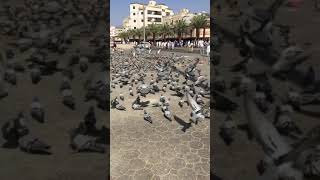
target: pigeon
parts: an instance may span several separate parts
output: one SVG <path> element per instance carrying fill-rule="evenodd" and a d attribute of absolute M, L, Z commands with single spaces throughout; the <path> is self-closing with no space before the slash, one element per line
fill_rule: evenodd
<path fill-rule="evenodd" d="M 162 103 L 166 103 L 164 102 L 166 101 L 164 96 L 163 95 L 162 93 L 160 97 L 160 102 Z"/>
<path fill-rule="evenodd" d="M 200 120 L 204 120 L 205 119 L 204 115 L 201 115 L 203 114 L 199 111 L 195 112 L 197 111 L 192 111 L 191 114 L 191 118 L 192 122 L 195 122 L 193 123 L 198 124 L 199 119 Z"/>
<path fill-rule="evenodd" d="M 255 95 L 254 100 L 256 104 L 261 111 L 265 113 L 269 110 L 268 103 L 266 100 L 266 95 L 262 92 L 256 92 Z"/>
<path fill-rule="evenodd" d="M 134 96 L 132 88 L 130 91 L 129 89 L 129 95 Z"/>
<path fill-rule="evenodd" d="M 142 109 L 141 105 L 135 103 L 133 104 L 132 105 L 132 109 L 137 110 L 143 110 L 143 107 Z"/>
<path fill-rule="evenodd" d="M 226 144 L 226 145 L 230 145 L 234 140 L 234 137 L 236 133 L 236 125 L 230 114 L 228 114 L 222 125 L 221 125 L 219 134 L 222 139 L 223 139 Z"/>
<path fill-rule="evenodd" d="M 287 101 L 295 110 L 299 110 L 300 108 L 302 98 L 300 93 L 296 91 L 291 88 L 290 88 L 288 92 L 287 93 Z"/>
<path fill-rule="evenodd" d="M 37 97 L 35 97 L 32 102 L 31 107 L 31 113 L 30 113 L 32 118 L 33 118 L 37 121 L 41 123 L 44 123 L 45 117 L 45 112 Z"/>
<path fill-rule="evenodd" d="M 282 135 L 289 136 L 294 138 L 298 138 L 298 136 L 302 134 L 302 132 L 300 128 L 295 124 L 292 118 L 293 109 L 292 108 L 290 105 L 281 105 L 283 106 L 278 106 L 276 109 L 274 124 L 277 129 Z"/>
<path fill-rule="evenodd" d="M 148 121 L 149 123 L 153 123 L 151 117 L 147 112 L 148 111 L 144 110 L 144 120 Z"/>
<path fill-rule="evenodd" d="M 170 106 L 170 98 L 169 98 L 166 100 L 165 101 L 163 104 L 163 106 Z"/>
<path fill-rule="evenodd" d="M 31 78 L 33 84 L 37 84 L 41 79 L 41 72 L 39 68 L 38 67 L 34 67 L 30 70 L 30 74 Z"/>
<path fill-rule="evenodd" d="M 163 86 L 162 89 L 163 92 L 166 92 L 166 86 Z"/>
<path fill-rule="evenodd" d="M 196 95 L 196 100 L 197 104 L 201 105 L 205 103 L 204 102 L 201 97 L 201 95 Z"/>
<path fill-rule="evenodd" d="M 164 112 L 164 117 L 170 121 L 172 121 L 172 115 L 171 111 L 167 108 Z"/>
<path fill-rule="evenodd" d="M 101 143 L 97 142 L 97 138 L 86 135 L 78 134 L 73 134 L 75 135 L 71 135 L 71 142 L 70 144 L 71 148 L 77 152 L 90 152 L 105 153 L 107 147 L 106 146 L 104 143 Z"/>
<path fill-rule="evenodd" d="M 64 76 L 63 79 L 63 80 L 60 86 L 60 91 L 62 91 L 66 89 L 71 89 L 70 81 L 69 78 L 68 78 Z"/>
<path fill-rule="evenodd" d="M 120 100 L 124 101 L 124 96 L 121 92 L 119 96 Z"/>
<path fill-rule="evenodd" d="M 179 101 L 179 103 L 178 103 L 181 108 L 183 107 L 184 101 L 182 97 Z"/>
<path fill-rule="evenodd" d="M 72 94 L 72 90 L 70 89 L 66 89 L 62 90 L 63 101 L 62 101 L 64 105 L 70 108 L 71 110 L 75 110 L 75 100 Z"/>
<path fill-rule="evenodd" d="M 1 127 L 2 135 L 2 136 L 6 141 L 2 146 L 2 147 L 7 148 L 14 148 L 18 147 L 19 143 L 19 139 L 24 136 L 28 134 L 29 134 L 29 130 L 26 125 L 26 119 L 23 113 L 21 112 L 20 112 L 17 117 L 7 122 Z"/>
<path fill-rule="evenodd" d="M 88 68 L 88 61 L 89 61 L 87 57 L 80 57 L 79 61 L 80 67 L 81 72 L 86 72 Z"/>
<path fill-rule="evenodd" d="M 119 103 L 119 104 L 116 105 L 116 109 L 118 110 L 125 111 L 126 109 L 124 106 Z"/>
<path fill-rule="evenodd" d="M 4 80 L 13 85 L 16 85 L 17 81 L 17 77 L 14 69 L 10 67 L 9 68 L 5 70 L 4 79 Z"/>
<path fill-rule="evenodd" d="M 33 154 L 41 154 L 48 155 L 52 154 L 50 151 L 51 146 L 44 142 L 39 139 L 32 136 L 26 135 L 28 136 L 25 136 L 20 139 L 19 140 L 19 146 L 22 151 Z"/>

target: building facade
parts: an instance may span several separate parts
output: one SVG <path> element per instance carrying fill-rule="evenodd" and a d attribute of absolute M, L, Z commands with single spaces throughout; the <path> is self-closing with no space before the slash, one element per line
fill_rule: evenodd
<path fill-rule="evenodd" d="M 116 27 L 114 26 L 110 26 L 110 37 L 114 37 L 115 35 L 115 31 Z"/>
<path fill-rule="evenodd" d="M 148 4 L 135 3 L 131 3 L 129 7 L 130 9 L 130 14 L 128 18 L 127 18 L 123 21 L 123 25 L 126 30 L 131 29 L 138 29 L 144 26 L 144 22 L 146 27 L 147 26 L 154 23 L 157 24 L 162 24 L 164 20 L 165 17 L 174 15 L 173 11 L 169 7 L 164 4 L 157 4 L 155 0 L 150 0 Z"/>
<path fill-rule="evenodd" d="M 121 32 L 125 31 L 125 29 L 121 27 L 110 26 L 110 36 L 112 41 L 121 41 L 121 38 L 118 37 Z"/>
<path fill-rule="evenodd" d="M 167 16 L 163 18 L 163 23 L 166 23 L 172 26 L 174 26 L 178 20 L 185 20 L 186 24 L 190 24 L 192 19 L 194 16 L 206 14 L 208 18 L 208 21 L 210 21 L 210 17 L 206 12 L 194 13 L 189 13 L 191 12 L 187 9 L 181 9 L 179 12 L 173 15 Z M 199 29 L 199 37 L 201 38 L 205 37 L 204 38 L 209 39 L 210 37 L 210 27 L 208 27 L 204 29 Z M 195 38 L 196 36 L 196 30 L 194 29 L 193 28 L 192 33 L 190 29 L 190 31 L 183 34 L 183 38 Z M 205 36 L 203 34 L 205 31 Z"/>
<path fill-rule="evenodd" d="M 191 20 L 195 14 L 191 13 L 190 13 L 188 9 L 182 9 L 181 11 L 176 14 L 169 16 L 164 17 L 163 22 L 164 23 L 171 24 L 169 25 L 173 25 L 177 22 L 176 21 L 184 19 L 188 25 L 191 21 Z"/>

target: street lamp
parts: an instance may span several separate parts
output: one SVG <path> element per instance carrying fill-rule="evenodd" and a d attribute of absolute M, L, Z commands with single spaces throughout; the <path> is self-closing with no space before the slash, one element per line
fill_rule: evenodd
<path fill-rule="evenodd" d="M 146 37 L 145 26 L 145 6 L 143 3 L 143 31 L 144 43 L 146 41 Z"/>

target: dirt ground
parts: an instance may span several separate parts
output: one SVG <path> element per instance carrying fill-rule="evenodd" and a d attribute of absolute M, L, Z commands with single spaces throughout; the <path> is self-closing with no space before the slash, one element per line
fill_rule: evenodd
<path fill-rule="evenodd" d="M 174 120 L 171 122 L 164 118 L 161 108 L 149 106 L 145 108 L 151 116 L 153 120 L 152 125 L 143 119 L 143 111 L 132 110 L 131 105 L 136 97 L 136 84 L 133 88 L 135 96 L 129 96 L 128 85 L 121 88 L 117 85 L 115 89 L 112 89 L 111 98 L 112 100 L 122 92 L 125 98 L 124 105 L 127 109 L 126 111 L 121 111 L 111 108 L 111 180 L 120 180 L 124 179 L 129 180 L 154 180 L 158 179 L 165 180 L 173 179 L 190 180 L 210 179 L 209 175 L 210 141 L 209 133 L 210 121 L 206 119 L 197 125 L 193 125 L 185 133 L 181 131 L 182 127 Z M 174 93 L 169 90 L 162 95 L 170 98 L 172 113 L 188 123 L 192 109 L 185 104 L 183 108 L 178 107 L 179 97 L 169 96 Z M 149 100 L 151 103 L 159 101 L 160 93 L 153 95 L 148 94 L 146 98 L 142 97 L 141 101 Z M 197 66 L 209 77 L 209 66 L 206 64 Z M 179 55 L 185 55 L 194 58 L 200 55 L 192 54 L 183 54 L 179 53 Z M 151 79 L 149 74 L 146 82 Z M 162 87 L 162 82 L 159 82 L 159 87 Z M 160 52 L 168 54 L 171 52 Z M 204 99 L 206 102 L 210 99 Z"/>

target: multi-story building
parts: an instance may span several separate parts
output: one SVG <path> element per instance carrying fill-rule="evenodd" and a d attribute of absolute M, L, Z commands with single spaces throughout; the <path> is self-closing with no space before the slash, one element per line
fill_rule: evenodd
<path fill-rule="evenodd" d="M 112 41 L 121 41 L 121 38 L 118 37 L 120 33 L 124 31 L 125 30 L 121 27 L 110 26 L 110 36 Z"/>
<path fill-rule="evenodd" d="M 190 24 L 191 22 L 191 20 L 194 16 L 203 14 L 207 14 L 206 12 L 192 13 L 190 13 L 188 9 L 181 9 L 178 13 L 173 15 L 167 16 L 163 18 L 163 23 L 167 23 L 171 25 L 173 25 L 179 20 L 183 20 L 181 19 L 185 20 L 187 24 Z M 209 14 L 208 17 L 209 19 Z"/>
<path fill-rule="evenodd" d="M 173 11 L 169 7 L 164 4 L 157 4 L 155 0 L 150 0 L 148 4 L 136 3 L 131 3 L 130 6 L 130 14 L 128 18 L 127 18 L 123 21 L 123 25 L 125 29 L 137 29 L 143 27 L 145 23 L 145 27 L 146 26 L 153 23 L 158 24 L 162 24 L 163 22 L 164 17 L 174 15 Z"/>
<path fill-rule="evenodd" d="M 183 19 L 189 24 L 191 21 L 191 20 L 195 14 L 191 13 L 190 14 L 188 9 L 181 9 L 178 13 L 173 15 L 164 17 L 163 19 L 163 23 L 168 23 L 166 24 L 174 25 L 176 21 Z"/>
<path fill-rule="evenodd" d="M 115 37 L 115 31 L 116 27 L 114 26 L 110 26 L 110 35 L 111 39 L 113 37 Z"/>
<path fill-rule="evenodd" d="M 185 20 L 186 24 L 190 24 L 192 19 L 194 16 L 206 14 L 208 18 L 208 21 L 210 21 L 209 15 L 205 12 L 194 13 L 190 13 L 188 9 L 181 9 L 179 12 L 173 15 L 167 16 L 163 18 L 163 23 L 166 23 L 172 26 L 174 26 L 177 21 L 180 20 Z M 205 36 L 203 36 L 204 29 L 203 28 L 199 29 L 199 35 L 202 39 L 203 37 L 207 38 L 210 38 L 210 27 L 208 26 L 205 30 Z M 194 28 L 191 33 L 191 31 L 189 32 L 184 34 L 184 38 L 195 38 L 196 36 L 196 31 Z"/>

